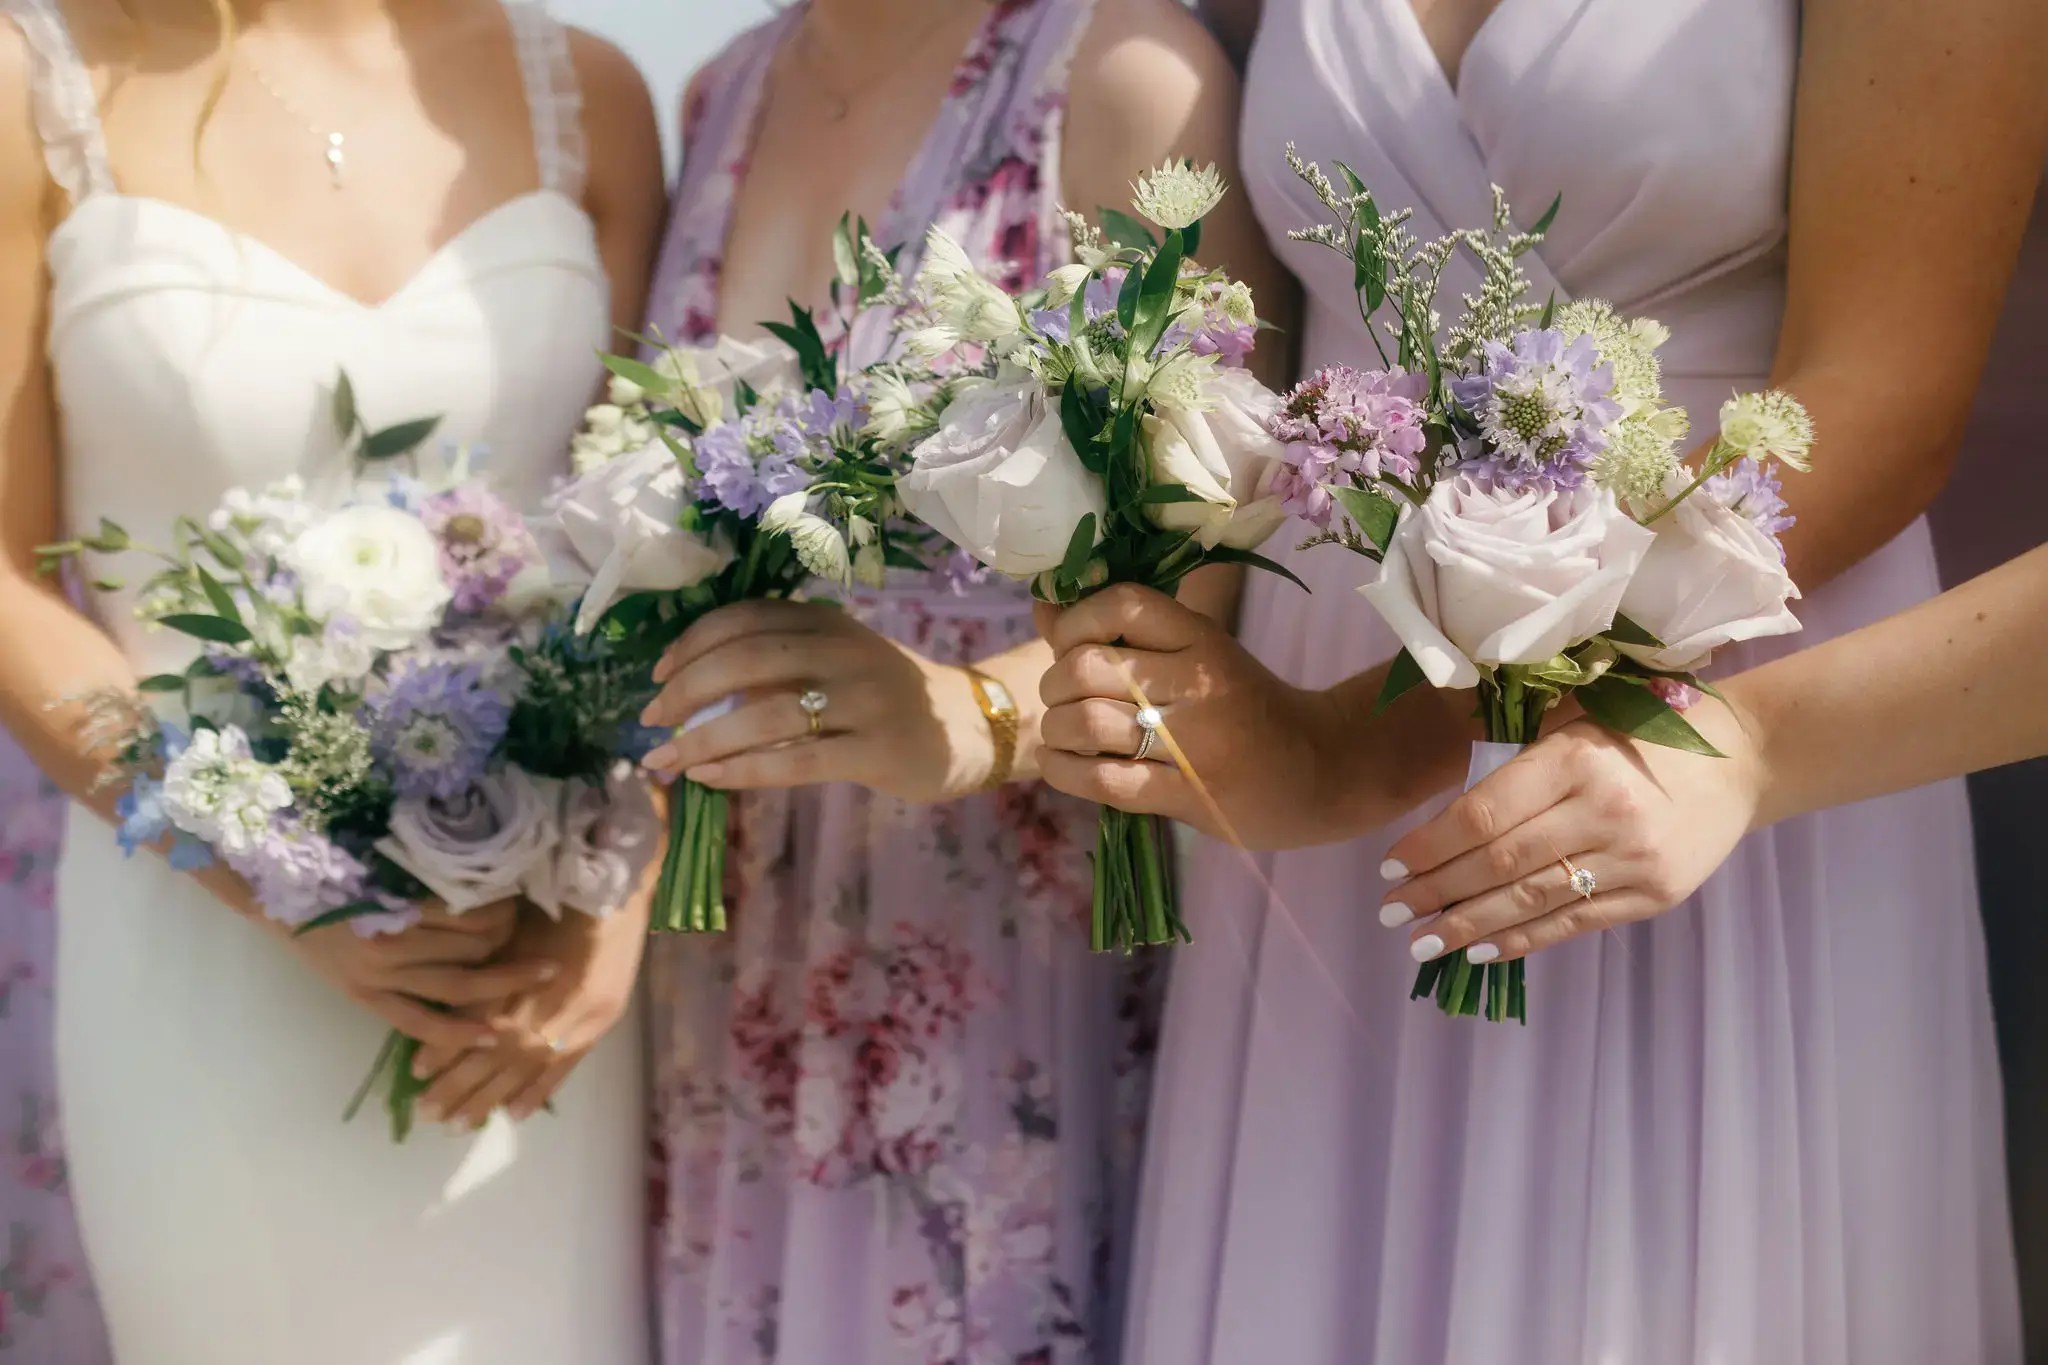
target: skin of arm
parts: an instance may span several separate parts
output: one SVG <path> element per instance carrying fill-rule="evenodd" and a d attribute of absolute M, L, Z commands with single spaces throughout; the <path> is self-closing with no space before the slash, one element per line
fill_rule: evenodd
<path fill-rule="evenodd" d="M 838 614 L 780 604 L 747 604 L 714 613 L 682 636 L 658 676 L 673 683 L 647 714 L 648 724 L 675 725 L 736 690 L 782 687 L 792 666 L 742 663 L 730 646 L 763 631 L 784 631 L 782 649 L 794 662 L 825 648 L 862 654 L 867 663 L 823 678 L 835 709 L 852 718 L 870 690 L 916 733 L 831 738 L 815 743 L 762 747 L 794 733 L 792 716 L 755 706 L 688 732 L 650 756 L 649 766 L 733 790 L 851 779 L 911 800 L 943 800 L 981 787 L 994 762 L 993 739 L 963 673 L 876 637 Z M 1126 205 L 1136 175 L 1174 156 L 1214 163 L 1235 188 L 1237 80 L 1226 59 L 1196 21 L 1171 0 L 1104 0 L 1072 69 L 1064 146 L 1064 194 L 1083 211 Z M 1270 257 L 1242 190 L 1232 193 L 1204 225 L 1204 259 L 1251 285 L 1264 319 L 1285 331 L 1295 317 L 1295 287 Z M 1020 713 L 1013 778 L 1039 776 L 1040 682 L 1053 656 L 1042 639 L 976 661 L 975 668 L 1002 682 Z M 1233 569 L 1192 574 L 1181 598 L 1216 619 L 1229 619 L 1241 580 Z M 1288 362 L 1284 343 L 1261 347 L 1257 369 L 1269 383 L 1283 379 Z M 718 667 L 706 662 L 722 649 L 731 657 Z"/>
<path fill-rule="evenodd" d="M 1878 797 L 1971 771 L 2048 753 L 2048 711 L 2040 706 L 2041 680 L 2048 665 L 2048 547 L 2044 547 L 1916 608 L 1731 679 L 1721 688 L 1727 706 L 1705 701 L 1691 718 L 1727 757 L 1715 758 L 1644 745 L 1581 721 L 1540 742 L 1392 846 L 1388 871 L 1396 882 L 1381 910 L 1383 924 L 1407 926 L 1421 959 L 1479 943 L 1505 960 L 1664 911 L 1688 898 L 1749 832 L 1812 810 Z M 1597 875 L 1598 896 L 1576 897 L 1566 883 L 1560 860 L 1567 855 Z"/>

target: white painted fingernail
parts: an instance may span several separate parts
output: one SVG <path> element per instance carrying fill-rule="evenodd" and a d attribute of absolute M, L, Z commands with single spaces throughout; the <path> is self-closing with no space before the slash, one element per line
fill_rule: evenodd
<path fill-rule="evenodd" d="M 1395 883 L 1407 880 L 1409 872 L 1405 864 L 1398 860 L 1389 858 L 1381 864 L 1379 872 L 1382 879 L 1390 883 Z"/>
<path fill-rule="evenodd" d="M 1500 957 L 1500 950 L 1495 944 L 1481 943 L 1467 948 L 1466 955 L 1470 962 L 1481 965 L 1493 962 Z"/>
<path fill-rule="evenodd" d="M 1414 911 L 1401 902 L 1390 902 L 1383 905 L 1378 913 L 1381 924 L 1388 928 L 1396 928 L 1413 921 L 1416 917 Z"/>
<path fill-rule="evenodd" d="M 1436 935 L 1430 934 L 1414 941 L 1411 945 L 1411 956 L 1419 963 L 1426 963 L 1434 960 L 1443 954 L 1446 946 L 1443 940 Z"/>
<path fill-rule="evenodd" d="M 700 726 L 728 715 L 738 708 L 740 698 L 736 695 L 729 695 L 698 710 L 682 723 L 680 731 L 686 733 Z"/>

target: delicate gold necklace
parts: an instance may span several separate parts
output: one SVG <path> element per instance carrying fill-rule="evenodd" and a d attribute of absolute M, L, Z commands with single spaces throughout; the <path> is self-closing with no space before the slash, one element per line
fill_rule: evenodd
<path fill-rule="evenodd" d="M 304 112 L 298 104 L 267 76 L 255 59 L 244 53 L 245 63 L 256 82 L 285 112 L 304 127 L 313 137 L 324 145 L 323 158 L 328 168 L 332 186 L 337 189 L 342 188 L 347 160 L 347 139 L 343 131 L 327 129 Z"/>

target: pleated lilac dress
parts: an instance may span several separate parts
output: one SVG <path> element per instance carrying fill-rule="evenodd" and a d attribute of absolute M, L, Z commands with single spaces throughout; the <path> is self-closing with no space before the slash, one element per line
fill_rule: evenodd
<path fill-rule="evenodd" d="M 665 1365 L 1087 1365 L 1115 1360 L 1139 1143 L 1157 1023 L 1156 962 L 1089 953 L 1091 808 L 1037 784 L 1014 783 L 995 793 L 920 807 L 849 785 L 746 794 L 736 803 L 728 889 L 730 934 L 670 938 L 651 945 L 659 1340 Z M 914 271 L 927 225 L 942 224 L 978 262 L 1020 286 L 1064 260 L 1069 244 L 1056 211 L 1067 69 L 1093 11 L 1093 0 L 1007 0 L 991 5 L 877 234 Z M 713 341 L 728 224 L 776 48 L 803 12 L 798 6 L 739 40 L 699 76 L 686 136 L 685 168 L 649 314 L 666 335 L 689 345 Z M 950 585 L 942 574 L 903 574 L 850 603 L 873 628 L 943 662 L 979 660 L 1034 636 L 1028 594 L 1011 582 Z M 845 339 L 855 364 L 877 359 L 891 331 L 879 315 Z"/>
<path fill-rule="evenodd" d="M 1196 944 L 1175 959 L 1142 1195 L 1126 1365 L 1961 1365 L 2022 1359 L 2002 1164 L 1999 1086 L 1963 789 L 1951 783 L 1785 823 L 1748 840 L 1693 901 L 1649 923 L 1575 943 L 1531 960 L 1527 1029 L 1449 1019 L 1408 999 L 1407 935 L 1378 925 L 1379 866 L 1392 835 L 1258 859 L 1205 842 L 1185 879 Z M 1283 238 L 1320 211 L 1285 168 L 1283 145 L 1354 166 L 1385 207 L 1414 206 L 1420 236 L 1486 221 L 1493 181 L 1532 219 L 1560 191 L 1564 204 L 1532 270 L 1538 298 L 1597 296 L 1670 325 L 1666 389 L 1708 427 L 1721 400 L 1766 378 L 1785 296 L 1788 162 L 1800 10 L 1789 0 L 1504 0 L 1474 40 L 1453 89 L 1405 0 L 1268 0 L 1248 79 L 1243 160 L 1264 226 L 1307 287 L 1306 366 L 1369 357 L 1342 261 Z M 1291 680 L 1322 686 L 1392 656 L 1397 643 L 1352 591 L 1369 566 L 1327 550 L 1283 555 L 1315 592 L 1254 574 L 1242 629 L 1247 645 Z M 1897 611 L 1938 591 L 1927 529 L 1921 523 L 1800 604 L 1809 644 Z M 1458 261 L 1446 282 L 1466 291 L 1477 275 Z M 1854 460 L 1822 435 L 1818 459 Z M 1732 650 L 1728 671 L 1762 657 Z"/>

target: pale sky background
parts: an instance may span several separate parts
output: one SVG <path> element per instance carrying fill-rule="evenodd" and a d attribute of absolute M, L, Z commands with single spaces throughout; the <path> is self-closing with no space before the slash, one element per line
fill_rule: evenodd
<path fill-rule="evenodd" d="M 678 151 L 676 146 L 681 92 L 690 74 L 703 62 L 717 53 L 730 37 L 766 17 L 772 10 L 770 0 L 551 0 L 549 10 L 560 20 L 590 30 L 614 42 L 637 61 L 651 88 L 673 176 Z"/>

